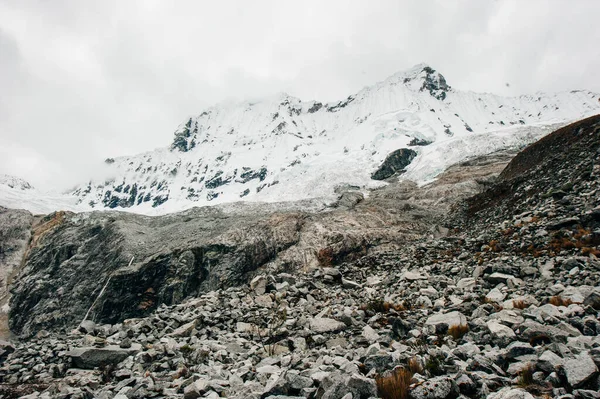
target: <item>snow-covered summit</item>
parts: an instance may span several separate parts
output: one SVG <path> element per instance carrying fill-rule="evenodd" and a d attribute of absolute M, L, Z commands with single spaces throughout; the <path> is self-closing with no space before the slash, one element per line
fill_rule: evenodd
<path fill-rule="evenodd" d="M 30 183 L 21 178 L 15 176 L 4 174 L 0 174 L 0 185 L 8 187 L 13 189 L 24 190 L 29 190 L 33 189 Z"/>
<path fill-rule="evenodd" d="M 409 148 L 417 154 L 403 176 L 421 183 L 431 180 L 448 166 L 470 157 L 512 146 L 524 145 L 550 131 L 550 127 L 600 112 L 599 95 L 588 91 L 578 91 L 510 97 L 461 91 L 451 87 L 441 73 L 426 64 L 420 64 L 408 70 L 397 73 L 338 102 L 304 101 L 282 93 L 257 101 L 230 102 L 209 107 L 198 115 L 188 118 L 176 129 L 172 142 L 163 148 L 133 156 L 106 159 L 113 178 L 101 181 L 92 180 L 72 191 L 82 209 L 122 208 L 135 212 L 155 214 L 177 211 L 195 206 L 240 201 L 288 201 L 313 198 L 332 199 L 337 186 L 353 186 L 366 190 L 386 183 L 370 178 L 388 155 L 398 149 Z"/>

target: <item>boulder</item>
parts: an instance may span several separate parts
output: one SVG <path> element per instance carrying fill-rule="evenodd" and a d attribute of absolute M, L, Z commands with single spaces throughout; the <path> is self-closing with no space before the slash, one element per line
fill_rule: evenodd
<path fill-rule="evenodd" d="M 445 376 L 441 376 L 428 380 L 417 386 L 410 391 L 410 398 L 415 399 L 451 399 L 456 398 L 459 394 L 459 390 L 454 379 Z"/>
<path fill-rule="evenodd" d="M 577 389 L 583 385 L 598 373 L 598 368 L 589 354 L 584 352 L 575 358 L 567 360 L 563 366 L 569 385 Z"/>
<path fill-rule="evenodd" d="M 450 327 L 463 325 L 467 325 L 467 320 L 465 316 L 461 313 L 457 311 L 451 311 L 453 312 L 435 314 L 431 316 L 427 319 L 425 323 L 426 325 L 435 326 L 440 324 L 444 324 Z"/>
<path fill-rule="evenodd" d="M 486 324 L 493 338 L 499 340 L 502 346 L 506 345 L 512 340 L 516 338 L 514 331 L 510 328 L 506 326 L 502 325 L 502 324 L 495 320 L 489 320 Z"/>
<path fill-rule="evenodd" d="M 210 390 L 210 382 L 205 379 L 198 379 L 191 384 L 186 387 L 185 386 L 183 398 L 186 399 L 196 399 L 202 396 Z"/>
<path fill-rule="evenodd" d="M 486 398 L 491 399 L 534 399 L 534 396 L 528 392 L 522 389 L 518 388 L 512 388 L 508 387 L 500 390 L 500 391 L 491 394 Z"/>
<path fill-rule="evenodd" d="M 92 369 L 96 367 L 104 366 L 110 364 L 117 364 L 124 360 L 128 357 L 140 352 L 142 348 L 140 344 L 135 343 L 129 348 L 125 349 L 118 346 L 109 346 L 102 348 L 89 347 L 77 348 L 70 350 L 65 354 L 71 358 L 74 366 L 83 369 Z"/>
<path fill-rule="evenodd" d="M 321 333 L 334 332 L 342 330 L 346 328 L 346 325 L 342 322 L 333 319 L 327 318 L 312 318 L 309 324 L 310 330 L 316 333 Z"/>

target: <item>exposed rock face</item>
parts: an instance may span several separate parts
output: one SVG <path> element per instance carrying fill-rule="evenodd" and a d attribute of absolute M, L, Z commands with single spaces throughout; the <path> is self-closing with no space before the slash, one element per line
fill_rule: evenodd
<path fill-rule="evenodd" d="M 377 180 L 383 180 L 393 176 L 404 172 L 404 170 L 417 155 L 417 153 L 413 150 L 404 148 L 395 151 L 389 154 L 377 171 L 373 172 L 372 179 Z"/>
<path fill-rule="evenodd" d="M 9 286 L 12 282 L 14 274 L 18 272 L 23 258 L 27 250 L 27 246 L 30 236 L 30 231 L 34 218 L 29 212 L 22 210 L 13 210 L 0 207 L 0 338 L 6 338 L 10 335 L 8 329 L 8 318 L 4 307 L 7 305 L 10 297 Z"/>
<path fill-rule="evenodd" d="M 301 213 L 283 213 L 264 218 L 260 216 L 233 217 L 217 210 L 204 208 L 157 218 L 120 213 L 67 214 L 59 218 L 56 214 L 49 217 L 57 222 L 31 251 L 13 292 L 10 326 L 15 332 L 27 335 L 43 328 L 72 328 L 83 316 L 110 277 L 107 288 L 93 312 L 96 321 L 113 322 L 147 313 L 161 303 L 176 303 L 189 296 L 213 289 L 235 285 L 245 281 L 248 273 L 271 260 L 281 251 L 297 242 L 302 221 Z M 134 262 L 127 267 L 133 256 Z"/>

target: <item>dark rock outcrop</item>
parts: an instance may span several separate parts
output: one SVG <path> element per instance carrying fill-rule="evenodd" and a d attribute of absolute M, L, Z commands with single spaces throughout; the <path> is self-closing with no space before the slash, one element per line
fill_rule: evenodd
<path fill-rule="evenodd" d="M 18 272 L 23 258 L 27 250 L 27 245 L 30 238 L 30 228 L 34 221 L 34 216 L 29 211 L 8 209 L 0 207 L 0 308 L 4 307 L 8 302 L 10 297 L 9 287 L 12 282 L 14 274 Z M 0 338 L 7 338 L 11 335 L 8 329 L 8 318 L 6 312 L 0 311 Z"/>
<path fill-rule="evenodd" d="M 586 185 L 595 178 L 598 172 L 598 146 L 600 142 L 600 114 L 571 124 L 558 130 L 527 147 L 518 154 L 514 158 L 501 173 L 496 184 L 488 190 L 469 199 L 466 205 L 466 213 L 469 219 L 478 220 L 485 216 L 497 220 L 526 211 L 532 206 L 543 202 L 550 197 L 565 204 L 574 191 L 574 185 Z"/>
<path fill-rule="evenodd" d="M 106 290 L 91 313 L 97 322 L 116 322 L 124 318 L 145 315 L 162 303 L 176 303 L 188 296 L 214 289 L 239 284 L 247 278 L 247 274 L 273 259 L 277 254 L 297 241 L 303 215 L 296 213 L 281 213 L 271 217 L 255 216 L 236 217 L 215 209 L 204 208 L 155 218 L 123 213 L 53 214 L 47 218 L 46 224 L 51 223 L 30 253 L 13 291 L 11 302 L 10 329 L 20 334 L 28 335 L 40 329 L 72 328 L 80 321 L 109 278 Z M 128 267 L 131 257 L 134 262 Z"/>
<path fill-rule="evenodd" d="M 389 154 L 377 171 L 372 174 L 371 178 L 375 180 L 383 180 L 393 176 L 396 174 L 401 174 L 417 155 L 417 154 L 414 150 L 403 148 L 404 149 L 399 149 Z"/>

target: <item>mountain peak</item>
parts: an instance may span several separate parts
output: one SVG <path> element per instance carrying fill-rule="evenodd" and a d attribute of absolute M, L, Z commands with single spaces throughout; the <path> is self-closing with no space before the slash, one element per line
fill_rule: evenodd
<path fill-rule="evenodd" d="M 24 190 L 30 190 L 34 188 L 28 182 L 21 178 L 15 176 L 4 174 L 0 174 L 0 185 L 4 185 L 8 187 L 13 189 Z"/>
<path fill-rule="evenodd" d="M 446 93 L 452 88 L 448 85 L 444 76 L 426 63 L 420 63 L 408 69 L 396 73 L 391 76 L 382 83 L 395 85 L 402 84 L 414 91 L 422 92 L 425 91 L 429 92 L 432 96 L 439 100 L 444 100 L 446 97 Z"/>

